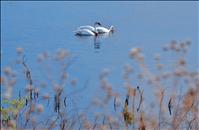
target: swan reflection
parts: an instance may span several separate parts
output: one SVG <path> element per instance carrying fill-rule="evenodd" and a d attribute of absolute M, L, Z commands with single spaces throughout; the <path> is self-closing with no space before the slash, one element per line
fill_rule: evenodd
<path fill-rule="evenodd" d="M 101 44 L 99 40 L 98 41 L 96 36 L 94 39 L 94 49 L 98 50 L 99 49 L 100 49 Z"/>

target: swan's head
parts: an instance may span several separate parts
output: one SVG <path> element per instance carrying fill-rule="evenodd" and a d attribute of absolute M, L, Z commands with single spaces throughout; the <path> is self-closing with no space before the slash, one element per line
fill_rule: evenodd
<path fill-rule="evenodd" d="M 95 21 L 94 26 L 102 26 L 100 22 L 96 22 Z"/>
<path fill-rule="evenodd" d="M 116 31 L 115 30 L 114 26 L 111 26 L 109 30 L 112 32 Z"/>

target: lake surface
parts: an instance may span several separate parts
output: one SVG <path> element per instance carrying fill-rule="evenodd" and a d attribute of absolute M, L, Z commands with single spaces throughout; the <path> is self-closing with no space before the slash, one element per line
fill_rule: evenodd
<path fill-rule="evenodd" d="M 190 69 L 196 71 L 198 70 L 198 57 L 199 53 L 198 49 L 198 16 L 198 2 L 130 2 L 132 1 L 124 2 L 67 2 L 35 2 L 1 2 L 1 42 L 2 46 L 1 50 L 2 58 L 2 67 L 12 64 L 17 56 L 15 51 L 17 47 L 23 47 L 25 51 L 27 62 L 33 73 L 33 80 L 42 79 L 43 74 L 41 72 L 36 61 L 38 54 L 44 52 L 54 53 L 61 48 L 69 50 L 72 55 L 76 57 L 75 61 L 69 69 L 70 79 L 77 79 L 78 87 L 82 87 L 89 80 L 88 89 L 81 92 L 82 103 L 86 103 L 87 99 L 95 95 L 99 88 L 99 75 L 105 67 L 111 71 L 109 80 L 117 91 L 126 91 L 121 89 L 124 84 L 123 76 L 124 64 L 131 64 L 135 71 L 139 71 L 138 66 L 136 66 L 130 58 L 128 54 L 131 48 L 136 47 L 141 47 L 144 53 L 146 61 L 152 70 L 154 65 L 153 58 L 154 53 L 162 53 L 161 47 L 173 40 L 182 41 L 188 39 L 192 41 L 191 49 L 187 57 Z M 106 27 L 110 27 L 112 24 L 115 28 L 115 32 L 110 37 L 101 37 L 97 38 L 98 45 L 94 44 L 94 37 L 80 38 L 75 36 L 73 31 L 78 27 L 82 25 L 92 25 L 97 21 L 101 22 Z M 166 64 L 172 63 L 173 57 L 170 55 L 162 54 L 168 57 L 164 62 Z M 24 83 L 24 77 L 23 76 L 18 80 L 22 90 Z M 135 86 L 139 84 L 136 79 L 131 83 Z M 147 87 L 143 86 L 147 91 Z M 57 67 L 52 65 L 55 69 Z"/>

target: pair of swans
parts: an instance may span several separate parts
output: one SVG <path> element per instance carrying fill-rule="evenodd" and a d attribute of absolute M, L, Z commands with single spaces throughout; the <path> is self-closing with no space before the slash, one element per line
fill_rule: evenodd
<path fill-rule="evenodd" d="M 109 33 L 114 31 L 114 27 L 112 26 L 108 29 L 104 27 L 102 27 L 101 23 L 97 22 L 95 22 L 94 27 L 89 25 L 83 26 L 78 27 L 76 31 L 75 32 L 76 35 L 81 36 L 98 36 L 98 34 L 100 34 Z"/>

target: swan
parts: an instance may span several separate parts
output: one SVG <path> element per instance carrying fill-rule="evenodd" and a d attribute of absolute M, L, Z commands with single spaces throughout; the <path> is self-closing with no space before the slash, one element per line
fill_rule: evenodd
<path fill-rule="evenodd" d="M 101 23 L 99 22 L 95 22 L 94 25 L 94 27 L 89 25 L 82 26 L 78 27 L 78 31 L 80 29 L 87 29 L 93 31 L 91 32 L 96 32 L 96 27 L 101 26 Z"/>
<path fill-rule="evenodd" d="M 99 26 L 95 28 L 98 33 L 100 34 L 112 32 L 114 31 L 114 26 L 112 26 L 108 29 L 104 27 L 100 26 Z"/>
<path fill-rule="evenodd" d="M 97 36 L 98 34 L 95 30 L 94 32 L 88 29 L 79 29 L 75 31 L 75 35 L 80 36 Z"/>
<path fill-rule="evenodd" d="M 102 26 L 100 22 L 95 22 L 94 25 L 94 27 L 89 25 L 82 26 L 78 27 L 76 31 L 75 32 L 76 35 L 81 36 L 97 36 L 98 34 L 102 34 L 107 33 L 107 34 L 114 31 L 114 26 L 111 26 L 109 29 Z"/>

